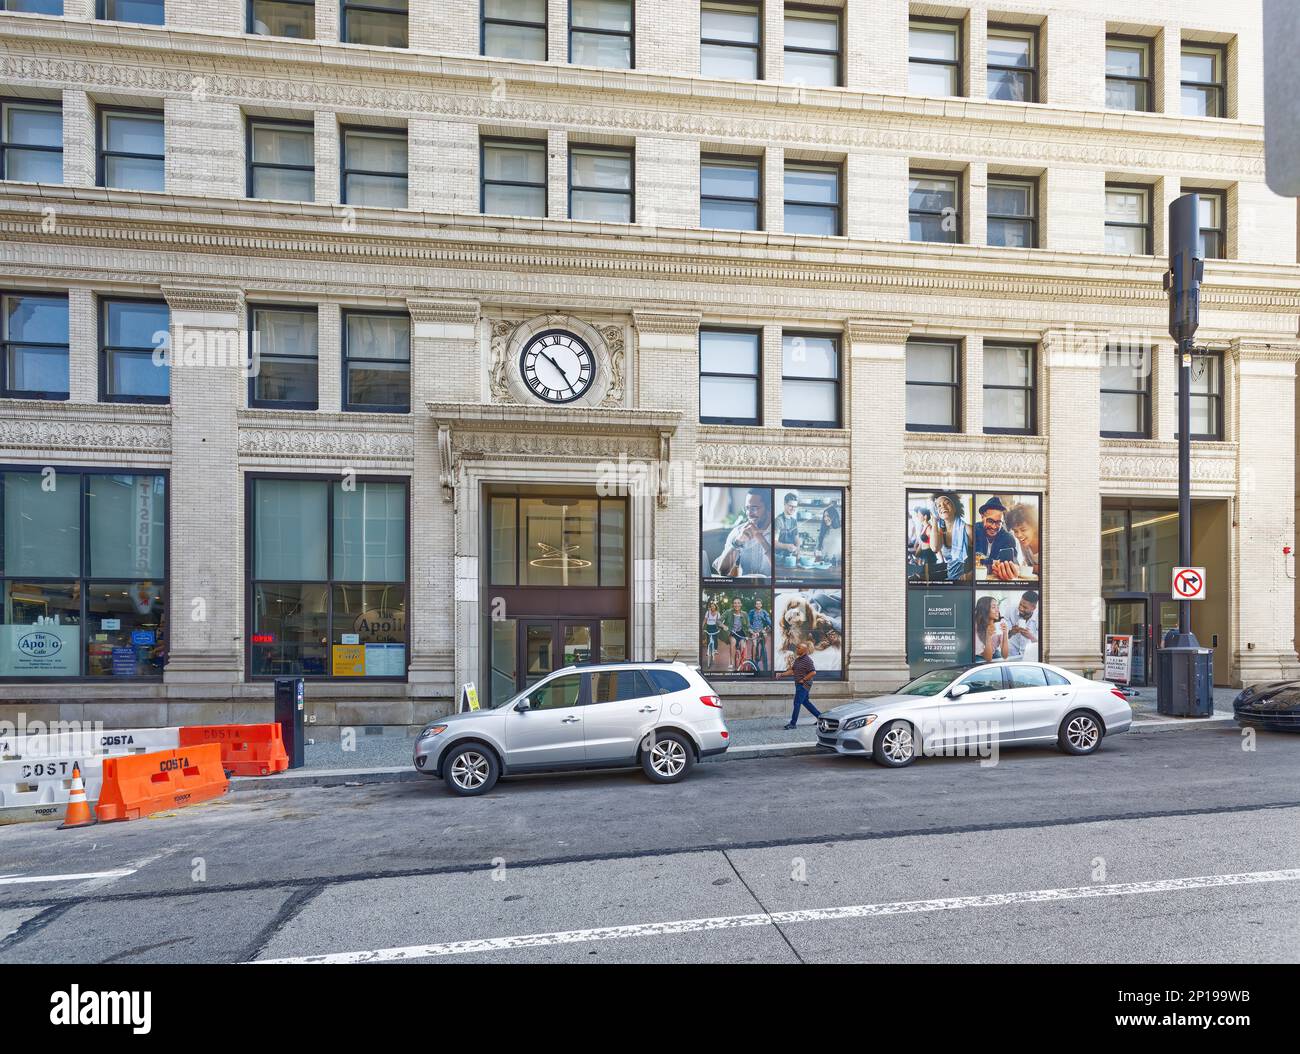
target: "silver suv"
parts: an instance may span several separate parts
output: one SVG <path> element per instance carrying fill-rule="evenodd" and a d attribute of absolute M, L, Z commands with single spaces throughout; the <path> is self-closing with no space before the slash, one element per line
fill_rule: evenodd
<path fill-rule="evenodd" d="M 650 661 L 583 665 L 563 668 L 493 708 L 455 714 L 428 724 L 418 736 L 413 755 L 414 766 L 423 773 L 443 778 L 454 794 L 477 795 L 490 791 L 500 776 L 543 771 L 641 766 L 652 782 L 671 783 L 684 779 L 698 759 L 724 753 L 730 744 L 720 699 L 697 669 L 679 662 Z"/>

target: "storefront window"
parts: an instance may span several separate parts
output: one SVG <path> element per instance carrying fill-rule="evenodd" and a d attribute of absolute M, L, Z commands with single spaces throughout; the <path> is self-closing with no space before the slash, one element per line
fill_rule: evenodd
<path fill-rule="evenodd" d="M 1129 551 L 1130 590 L 1140 592 L 1165 591 L 1172 578 L 1172 570 L 1178 561 L 1178 517 L 1175 511 L 1147 510 L 1132 510 Z"/>
<path fill-rule="evenodd" d="M 1103 592 L 1122 592 L 1128 590 L 1128 550 L 1126 544 L 1127 513 L 1123 510 L 1102 509 L 1101 563 Z"/>
<path fill-rule="evenodd" d="M 57 471 L 52 469 L 39 472 L 12 470 L 0 474 L 3 508 L 3 612 L 0 618 L 0 677 L 28 679 L 72 677 L 159 678 L 166 660 L 166 547 L 167 517 L 165 476 L 150 474 Z"/>
<path fill-rule="evenodd" d="M 601 648 L 600 662 L 618 662 L 627 660 L 626 624 L 625 620 L 619 619 L 607 619 L 600 622 Z"/>
<path fill-rule="evenodd" d="M 491 620 L 490 645 L 490 702 L 496 705 L 515 693 L 517 674 L 517 624 L 515 619 L 502 618 Z"/>
<path fill-rule="evenodd" d="M 519 568 L 520 585 L 536 586 L 589 587 L 598 585 L 596 543 L 597 501 L 568 497 L 520 498 L 519 503 L 520 537 Z"/>

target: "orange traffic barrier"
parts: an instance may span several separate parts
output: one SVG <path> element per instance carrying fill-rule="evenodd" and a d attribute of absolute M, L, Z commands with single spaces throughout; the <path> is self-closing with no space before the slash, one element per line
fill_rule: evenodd
<path fill-rule="evenodd" d="M 281 727 L 277 722 L 268 724 L 242 725 L 185 726 L 179 729 L 181 747 L 206 743 L 220 744 L 222 764 L 228 773 L 238 776 L 255 776 L 284 771 L 290 766 L 283 740 Z"/>
<path fill-rule="evenodd" d="M 96 811 L 101 823 L 140 818 L 162 810 L 193 804 L 223 795 L 229 789 L 229 782 L 222 767 L 220 747 L 214 743 L 128 756 L 105 758 L 103 768 L 103 781 Z"/>
<path fill-rule="evenodd" d="M 93 825 L 97 822 L 89 806 L 84 783 L 78 764 L 74 763 L 67 809 L 63 823 L 58 829 L 69 829 Z"/>

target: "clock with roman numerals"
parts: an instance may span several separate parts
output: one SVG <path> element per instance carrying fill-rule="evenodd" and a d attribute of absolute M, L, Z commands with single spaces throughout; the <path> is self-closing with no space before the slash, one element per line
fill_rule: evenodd
<path fill-rule="evenodd" d="M 552 329 L 537 334 L 528 341 L 521 351 L 519 365 L 522 378 L 529 390 L 540 399 L 553 404 L 569 403 L 583 396 L 591 387 L 595 378 L 595 356 L 585 341 L 566 330 Z"/>

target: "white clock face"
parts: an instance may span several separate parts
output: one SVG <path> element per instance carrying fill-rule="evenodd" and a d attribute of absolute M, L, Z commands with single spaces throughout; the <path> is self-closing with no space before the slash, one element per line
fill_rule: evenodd
<path fill-rule="evenodd" d="M 526 386 L 539 398 L 554 404 L 568 403 L 579 398 L 589 390 L 595 378 L 595 357 L 588 345 L 575 335 L 563 330 L 549 330 L 532 337 L 523 349 L 520 358 L 520 372 Z"/>

